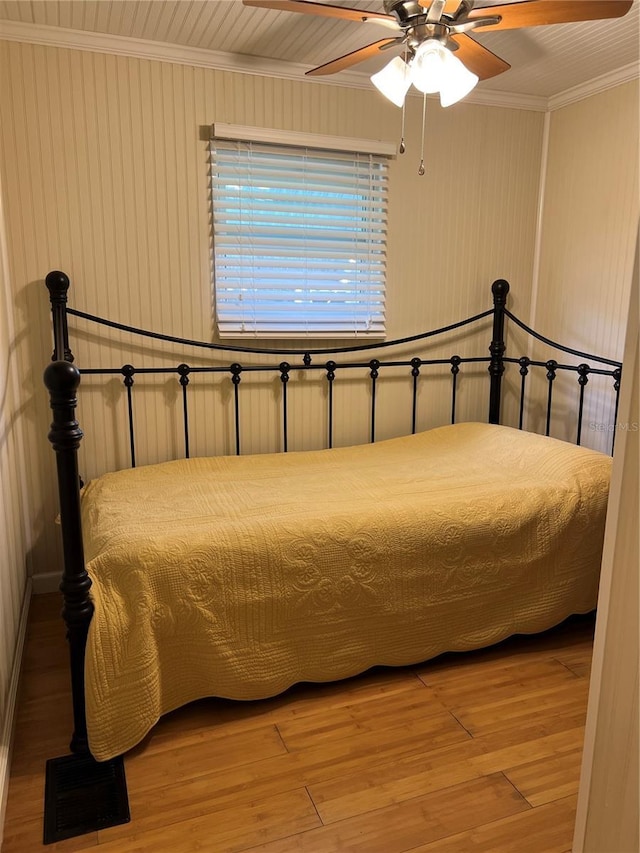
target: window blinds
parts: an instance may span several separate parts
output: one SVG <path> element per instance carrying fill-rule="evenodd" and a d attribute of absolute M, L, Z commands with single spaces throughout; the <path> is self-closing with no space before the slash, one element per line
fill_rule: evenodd
<path fill-rule="evenodd" d="M 387 212 L 387 158 L 379 155 L 213 138 L 210 145 L 213 218 L 215 301 L 220 336 L 247 334 L 266 336 L 383 334 L 385 326 L 384 302 L 385 292 Z"/>

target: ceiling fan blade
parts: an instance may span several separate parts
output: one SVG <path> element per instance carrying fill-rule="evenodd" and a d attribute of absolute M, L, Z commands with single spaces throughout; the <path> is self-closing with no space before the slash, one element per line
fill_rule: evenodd
<path fill-rule="evenodd" d="M 473 9 L 468 14 L 467 19 L 471 20 L 498 15 L 502 18 L 499 23 L 483 26 L 482 32 L 536 26 L 621 17 L 627 13 L 632 5 L 632 0 L 569 0 L 525 0 L 525 2 L 511 3 Z"/>
<path fill-rule="evenodd" d="M 457 44 L 458 48 L 455 52 L 455 56 L 464 64 L 466 68 L 474 73 L 482 80 L 491 78 L 510 69 L 511 65 L 464 33 L 451 36 L 451 40 Z"/>
<path fill-rule="evenodd" d="M 243 0 L 243 5 L 248 6 L 283 11 L 287 11 L 361 22 L 374 19 L 392 22 L 397 25 L 396 17 L 383 13 L 361 10 L 313 2 L 306 0 Z"/>
<path fill-rule="evenodd" d="M 306 76 L 315 76 L 326 75 L 336 73 L 353 65 L 371 58 L 387 46 L 396 43 L 402 43 L 403 38 L 388 38 L 380 40 L 329 62 L 306 72 Z"/>
<path fill-rule="evenodd" d="M 386 28 L 394 30 L 398 33 L 402 31 L 398 23 L 395 19 L 390 20 L 386 20 L 381 18 L 375 18 L 365 17 L 361 20 L 365 23 L 369 22 L 374 24 L 378 26 L 383 26 Z"/>
<path fill-rule="evenodd" d="M 461 4 L 462 0 L 445 0 L 442 14 L 446 14 L 453 17 Z M 432 0 L 418 0 L 420 6 L 429 10 L 432 4 Z"/>

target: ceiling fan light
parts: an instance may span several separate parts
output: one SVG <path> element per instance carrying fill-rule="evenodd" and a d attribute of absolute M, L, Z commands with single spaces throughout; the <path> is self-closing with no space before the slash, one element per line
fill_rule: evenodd
<path fill-rule="evenodd" d="M 382 94 L 399 107 L 403 106 L 406 94 L 412 81 L 411 80 L 410 69 L 401 57 L 394 57 L 382 70 L 371 76 L 371 80 L 376 87 Z"/>
<path fill-rule="evenodd" d="M 476 74 L 468 70 L 460 60 L 453 54 L 447 51 L 448 56 L 445 61 L 446 72 L 443 76 L 443 80 L 440 90 L 440 99 L 442 107 L 447 107 L 459 101 L 471 92 L 478 82 L 479 78 Z"/>
<path fill-rule="evenodd" d="M 447 71 L 446 64 L 446 55 L 449 53 L 437 39 L 426 39 L 416 50 L 415 56 L 411 64 L 411 81 L 418 90 L 424 93 L 434 93 L 440 91 L 446 80 Z"/>

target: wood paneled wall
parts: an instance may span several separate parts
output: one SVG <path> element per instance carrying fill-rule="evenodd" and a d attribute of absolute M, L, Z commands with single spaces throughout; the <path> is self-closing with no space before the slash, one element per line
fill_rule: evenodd
<path fill-rule="evenodd" d="M 29 544 L 28 514 L 23 470 L 24 462 L 24 448 L 22 438 L 22 426 L 23 410 L 20 402 L 16 354 L 19 343 L 13 327 L 13 310 L 9 292 L 9 276 L 6 246 L 4 238 L 1 187 L 0 183 L 0 846 L 1 844 L 9 767 L 12 704 L 16 697 L 10 693 L 17 688 L 15 665 L 21 613 L 27 580 L 25 569 Z"/>
<path fill-rule="evenodd" d="M 401 114 L 376 93 L 64 49 L 0 42 L 1 110 L 8 241 L 19 345 L 15 351 L 22 393 L 22 417 L 29 447 L 26 470 L 32 503 L 33 561 L 36 573 L 56 569 L 54 457 L 46 441 L 49 412 L 40 374 L 50 355 L 49 318 L 42 277 L 52 268 L 67 271 L 74 283 L 70 303 L 77 308 L 158 331 L 205 339 L 213 338 L 210 273 L 211 242 L 207 179 L 207 145 L 201 128 L 218 121 L 338 135 L 398 139 Z M 512 309 L 528 317 L 543 125 L 542 113 L 462 104 L 445 111 L 429 100 L 427 113 L 426 176 L 418 177 L 421 101 L 411 97 L 407 113 L 407 153 L 392 164 L 388 258 L 388 335 L 409 335 L 490 307 L 490 282 L 502 276 L 512 283 Z M 88 394 L 86 380 L 79 413 L 86 435 L 81 466 L 86 477 L 127 461 L 123 392 L 112 382 Z M 141 463 L 166 458 L 182 447 L 175 407 L 176 382 L 136 387 L 136 417 L 149 427 L 149 439 L 139 450 Z M 243 444 L 245 451 L 278 450 L 277 417 L 270 408 L 279 382 L 243 384 Z M 192 413 L 201 441 L 193 453 L 227 452 L 232 449 L 228 409 L 212 410 L 194 381 Z M 305 387 L 291 382 L 292 446 L 321 443 L 317 413 L 306 404 Z M 380 386 L 381 406 L 395 413 L 379 423 L 380 438 L 407 431 L 407 396 L 395 379 Z M 89 348 L 91 334 L 78 322 L 73 345 L 78 363 L 87 367 L 99 360 L 122 364 L 121 335 L 113 333 L 110 344 Z M 345 384 L 341 390 L 344 420 L 337 430 L 337 444 L 366 440 L 367 428 L 352 404 L 360 392 Z M 429 384 L 421 399 L 421 426 L 426 426 L 448 405 L 449 381 L 443 377 Z M 486 417 L 486 387 L 461 383 L 460 419 Z M 153 363 L 161 354 L 142 346 L 137 363 Z M 198 361 L 192 352 L 173 350 L 172 363 Z M 117 440 L 108 437 L 113 422 L 121 427 Z M 485 352 L 491 330 L 486 326 L 480 345 Z"/>
<path fill-rule="evenodd" d="M 551 117 L 538 281 L 533 325 L 547 336 L 580 350 L 622 360 L 640 204 L 639 151 L 639 120 L 640 98 L 638 81 L 633 81 L 555 111 Z M 609 452 L 612 435 L 607 429 L 613 417 L 609 384 L 594 377 L 586 389 L 585 444 Z M 562 438 L 573 438 L 573 421 L 570 416 L 577 393 L 577 383 L 573 382 L 571 388 L 558 389 L 558 417 L 554 420 L 552 434 Z M 543 413 L 533 412 L 530 424 L 535 427 Z"/>

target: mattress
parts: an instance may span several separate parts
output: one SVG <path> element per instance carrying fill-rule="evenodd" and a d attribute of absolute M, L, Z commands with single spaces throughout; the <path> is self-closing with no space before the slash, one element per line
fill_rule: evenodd
<path fill-rule="evenodd" d="M 464 423 L 364 446 L 296 453 L 188 459 L 109 473 L 87 484 L 82 496 L 83 535 L 95 609 L 88 636 L 85 663 L 87 724 L 91 753 L 102 761 L 136 746 L 162 714 L 196 699 L 211 696 L 250 700 L 276 695 L 296 682 L 338 680 L 378 665 L 405 665 L 425 661 L 443 652 L 471 650 L 498 642 L 511 634 L 544 631 L 573 613 L 589 612 L 596 604 L 611 460 L 600 453 L 506 427 Z"/>

